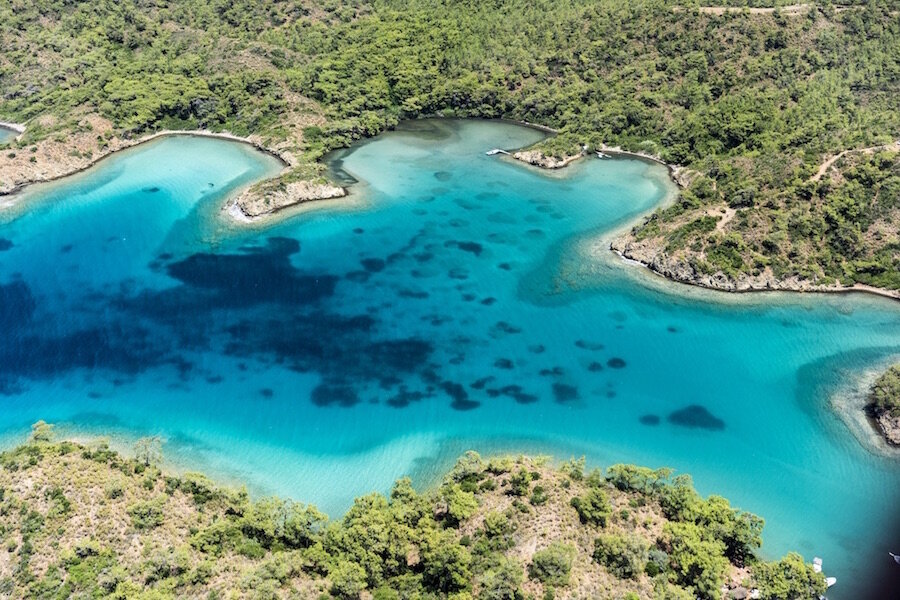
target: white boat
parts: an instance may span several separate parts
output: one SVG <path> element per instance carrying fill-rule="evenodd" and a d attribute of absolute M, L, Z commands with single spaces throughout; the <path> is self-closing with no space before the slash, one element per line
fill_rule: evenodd
<path fill-rule="evenodd" d="M 837 577 L 826 577 L 825 581 L 826 583 L 826 587 L 829 588 L 836 584 L 837 579 L 835 578 Z"/>
<path fill-rule="evenodd" d="M 611 158 L 610 155 L 604 153 L 599 151 L 596 152 L 598 158 L 602 159 Z"/>
<path fill-rule="evenodd" d="M 817 557 L 816 556 L 813 560 L 813 568 L 814 572 L 819 573 L 823 572 L 822 571 L 822 564 L 823 562 L 821 558 Z"/>
<path fill-rule="evenodd" d="M 491 156 L 493 156 L 499 154 L 508 154 L 510 153 L 506 151 L 498 148 L 494 148 L 486 152 L 486 155 Z"/>

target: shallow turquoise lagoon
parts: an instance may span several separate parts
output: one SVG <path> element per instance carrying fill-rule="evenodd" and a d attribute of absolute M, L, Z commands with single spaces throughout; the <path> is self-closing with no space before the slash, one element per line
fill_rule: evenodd
<path fill-rule="evenodd" d="M 630 462 L 690 472 L 702 493 L 718 493 L 767 519 L 764 552 L 773 557 L 791 549 L 823 557 L 827 572 L 840 580 L 829 598 L 875 597 L 874 586 L 893 574 L 887 550 L 899 550 L 900 465 L 866 449 L 830 408 L 830 400 L 865 370 L 900 354 L 900 303 L 863 295 L 723 295 L 664 282 L 606 252 L 604 239 L 662 201 L 673 191 L 662 167 L 632 160 L 588 160 L 551 175 L 483 154 L 492 147 L 523 147 L 542 134 L 505 123 L 434 121 L 413 123 L 334 158 L 338 175 L 357 179 L 348 207 L 305 211 L 267 227 L 234 225 L 221 210 L 226 195 L 281 168 L 276 161 L 241 144 L 194 137 L 169 137 L 121 154 L 68 181 L 31 190 L 0 224 L 0 427 L 7 445 L 22 439 L 30 423 L 42 417 L 75 434 L 112 434 L 121 443 L 140 435 L 161 434 L 170 460 L 233 481 L 247 481 L 255 493 L 276 493 L 314 502 L 337 517 L 356 496 L 409 474 L 425 486 L 465 450 L 547 452 L 561 459 L 584 454 L 593 466 Z"/>

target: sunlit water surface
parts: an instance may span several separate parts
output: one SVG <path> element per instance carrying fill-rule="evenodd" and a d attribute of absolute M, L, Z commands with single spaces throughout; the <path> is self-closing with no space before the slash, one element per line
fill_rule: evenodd
<path fill-rule="evenodd" d="M 518 147 L 535 142 L 541 133 L 503 123 L 417 122 L 348 151 L 334 166 L 355 179 L 352 209 L 305 212 L 265 228 L 234 226 L 220 210 L 228 193 L 278 171 L 280 164 L 244 145 L 202 138 L 169 137 L 121 154 L 70 180 L 30 191 L 0 226 L 0 428 L 8 445 L 21 440 L 30 423 L 43 418 L 77 434 L 111 434 L 121 439 L 160 433 L 169 459 L 229 481 L 245 481 L 256 494 L 275 493 L 310 501 L 337 517 L 357 494 L 388 489 L 393 479 L 408 473 L 422 486 L 435 479 L 463 450 L 545 452 L 560 458 L 585 454 L 592 466 L 629 462 L 690 472 L 703 493 L 718 493 L 767 519 L 764 554 L 773 557 L 791 549 L 825 558 L 826 570 L 840 580 L 829 597 L 851 599 L 873 594 L 865 587 L 892 574 L 887 551 L 897 549 L 898 463 L 868 452 L 829 407 L 829 396 L 855 374 L 900 352 L 900 304 L 869 296 L 721 295 L 664 283 L 602 251 L 604 235 L 657 206 L 672 190 L 663 168 L 633 160 L 588 160 L 550 176 L 484 153 L 492 147 Z"/>

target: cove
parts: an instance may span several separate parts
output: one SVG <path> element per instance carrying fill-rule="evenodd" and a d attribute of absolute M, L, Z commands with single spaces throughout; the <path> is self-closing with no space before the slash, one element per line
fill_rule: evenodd
<path fill-rule="evenodd" d="M 241 144 L 204 138 L 167 137 L 116 155 L 75 177 L 29 191 L 1 223 L 0 278 L 0 429 L 11 446 L 37 418 L 57 423 L 70 435 L 164 436 L 169 459 L 227 480 L 246 481 L 256 494 L 275 493 L 314 503 L 336 518 L 356 495 L 382 489 L 404 473 L 425 486 L 463 451 L 550 453 L 561 459 L 584 454 L 597 467 L 623 461 L 691 473 L 701 493 L 717 493 L 766 518 L 764 554 L 773 558 L 790 549 L 824 557 L 826 570 L 840 581 L 829 598 L 869 598 L 871 584 L 890 576 L 889 543 L 897 541 L 900 464 L 866 450 L 829 407 L 829 397 L 862 370 L 900 353 L 900 304 L 865 295 L 722 295 L 662 282 L 602 251 L 604 238 L 661 203 L 673 190 L 663 167 L 634 160 L 584 160 L 559 173 L 543 173 L 483 153 L 492 147 L 525 147 L 544 134 L 507 123 L 419 120 L 333 157 L 332 168 L 353 184 L 354 210 L 310 210 L 260 229 L 234 226 L 220 210 L 228 194 L 279 169 L 274 160 Z"/>

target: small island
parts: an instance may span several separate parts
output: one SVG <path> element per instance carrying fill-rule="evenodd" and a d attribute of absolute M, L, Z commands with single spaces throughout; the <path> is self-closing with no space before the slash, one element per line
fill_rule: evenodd
<path fill-rule="evenodd" d="M 866 408 L 867 412 L 875 424 L 876 428 L 890 445 L 900 447 L 900 363 L 892 366 L 879 377 L 872 387 L 869 398 L 869 403 Z"/>
<path fill-rule="evenodd" d="M 277 498 L 252 499 L 245 490 L 226 489 L 197 473 L 177 475 L 160 468 L 161 444 L 158 438 L 139 439 L 130 458 L 113 451 L 105 442 L 54 441 L 52 426 L 39 421 L 26 444 L 0 454 L 0 540 L 7 551 L 0 554 L 0 591 L 12 597 L 177 598 L 318 598 L 386 600 L 414 597 L 501 600 L 580 597 L 701 599 L 744 598 L 755 588 L 762 599 L 816 599 L 826 588 L 825 576 L 793 552 L 775 563 L 758 559 L 763 519 L 734 508 L 721 496 L 700 497 L 687 475 L 674 476 L 671 470 L 619 465 L 587 472 L 582 458 L 555 465 L 545 457 L 498 457 L 487 460 L 467 452 L 435 487 L 419 492 L 407 477 L 397 481 L 387 496 L 375 493 L 356 499 L 344 517 L 332 522 L 313 506 Z"/>

